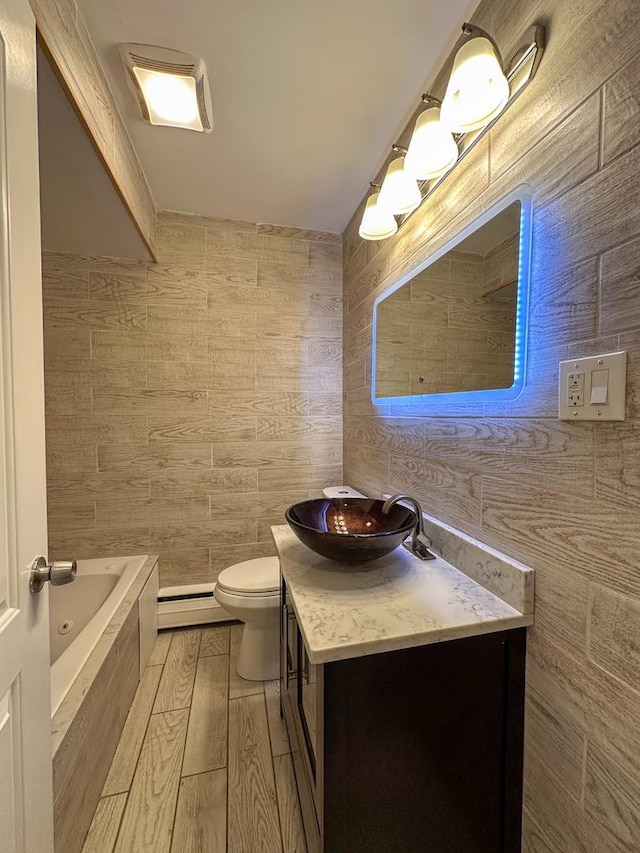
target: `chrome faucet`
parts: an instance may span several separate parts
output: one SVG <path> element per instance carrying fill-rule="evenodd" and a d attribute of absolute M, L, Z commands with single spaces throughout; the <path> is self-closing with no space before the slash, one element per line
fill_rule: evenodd
<path fill-rule="evenodd" d="M 416 515 L 416 523 L 412 532 L 410 543 L 403 543 L 403 547 L 410 551 L 416 556 L 423 560 L 429 560 L 436 559 L 436 556 L 429 550 L 432 546 L 432 542 L 424 531 L 422 510 L 418 501 L 414 498 L 408 495 L 400 493 L 392 496 L 385 502 L 382 508 L 383 513 L 388 514 L 391 509 L 396 503 L 403 502 L 412 505 Z"/>

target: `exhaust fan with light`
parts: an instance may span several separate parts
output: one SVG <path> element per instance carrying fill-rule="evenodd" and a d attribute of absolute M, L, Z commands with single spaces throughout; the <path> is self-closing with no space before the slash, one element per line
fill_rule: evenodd
<path fill-rule="evenodd" d="M 199 57 L 179 51 L 152 45 L 129 43 L 119 46 L 130 81 L 137 96 L 144 119 L 151 124 L 182 128 L 209 133 L 212 129 L 212 119 L 211 96 L 204 61 Z"/>

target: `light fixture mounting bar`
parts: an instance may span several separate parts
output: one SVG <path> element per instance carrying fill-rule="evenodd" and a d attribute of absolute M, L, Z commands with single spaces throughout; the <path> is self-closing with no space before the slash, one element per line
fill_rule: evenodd
<path fill-rule="evenodd" d="M 533 56 L 533 61 L 528 76 L 527 83 L 534 77 L 541 59 L 544 52 L 546 39 L 546 32 L 544 27 L 540 25 L 532 25 L 526 32 L 521 41 L 517 49 L 511 57 L 506 66 L 505 71 L 507 78 L 510 82 Z"/>

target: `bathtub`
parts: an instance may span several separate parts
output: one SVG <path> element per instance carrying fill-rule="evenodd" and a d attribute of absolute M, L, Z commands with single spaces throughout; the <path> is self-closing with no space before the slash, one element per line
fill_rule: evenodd
<path fill-rule="evenodd" d="M 54 794 L 54 853 L 81 853 L 85 837 L 97 805 L 143 670 L 147 663 L 157 636 L 158 569 L 156 555 L 79 560 L 75 582 L 49 590 L 50 606 L 53 788 Z"/>
<path fill-rule="evenodd" d="M 71 584 L 49 588 L 50 613 L 51 691 L 51 711 L 53 717 L 102 636 L 147 559 L 146 555 L 141 556 L 82 560 L 77 561 L 77 577 Z"/>

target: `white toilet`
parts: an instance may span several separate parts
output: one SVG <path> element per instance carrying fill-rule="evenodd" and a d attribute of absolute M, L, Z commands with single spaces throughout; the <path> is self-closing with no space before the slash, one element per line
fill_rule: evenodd
<path fill-rule="evenodd" d="M 279 630 L 280 580 L 279 561 L 277 557 L 264 557 L 237 563 L 223 570 L 218 577 L 213 595 L 220 605 L 233 617 L 245 623 L 236 668 L 239 675 L 248 680 L 271 680 L 279 677 Z"/>
<path fill-rule="evenodd" d="M 236 668 L 239 675 L 248 680 L 271 680 L 279 677 L 280 662 L 279 658 L 280 580 L 279 561 L 277 557 L 264 557 L 237 563 L 223 570 L 218 577 L 214 591 L 214 598 L 231 616 L 245 623 Z M 364 497 L 362 494 L 346 486 L 324 488 L 323 493 L 327 498 Z"/>

